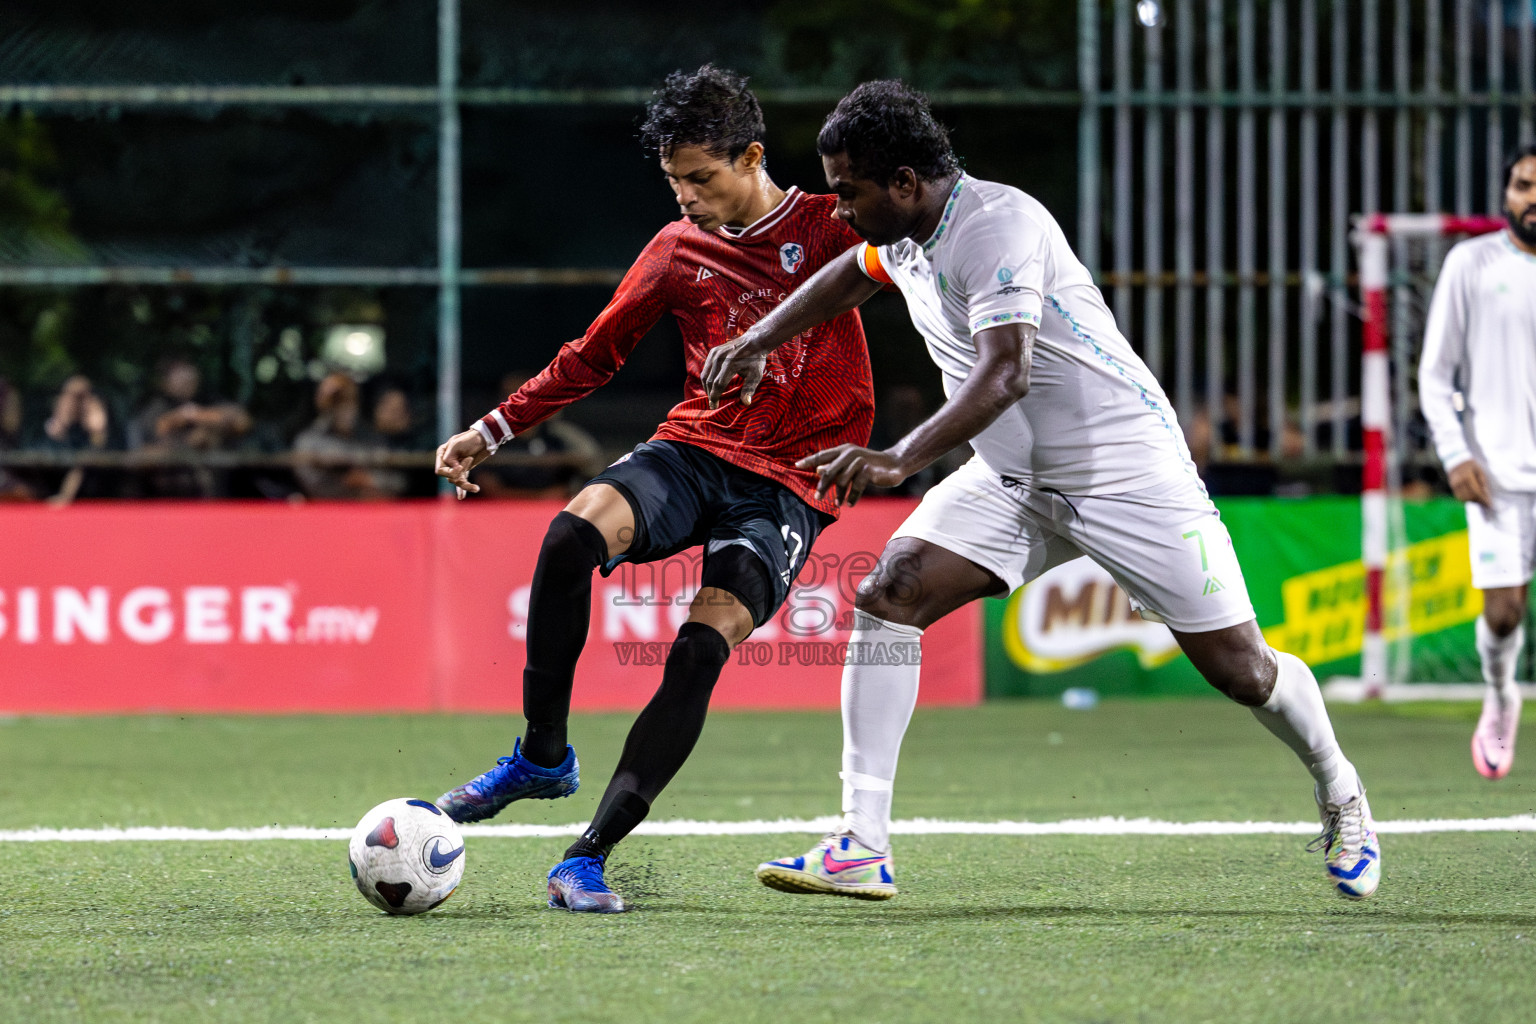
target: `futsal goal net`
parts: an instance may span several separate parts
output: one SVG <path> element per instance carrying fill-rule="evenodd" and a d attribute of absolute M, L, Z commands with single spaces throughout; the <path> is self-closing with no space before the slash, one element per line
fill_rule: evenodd
<path fill-rule="evenodd" d="M 1430 297 L 1447 249 L 1461 238 L 1502 229 L 1502 219 L 1438 214 L 1374 214 L 1355 218 L 1351 239 L 1356 250 L 1362 324 L 1361 411 L 1363 454 L 1361 513 L 1365 609 L 1360 678 L 1354 685 L 1354 696 L 1395 698 L 1474 697 L 1481 693 L 1480 670 L 1471 644 L 1425 643 L 1427 630 L 1470 611 L 1443 608 L 1445 597 L 1429 580 L 1430 573 L 1466 571 L 1464 567 L 1445 564 L 1446 544 L 1427 546 L 1404 500 L 1432 477 L 1437 464 L 1418 405 L 1417 369 Z"/>

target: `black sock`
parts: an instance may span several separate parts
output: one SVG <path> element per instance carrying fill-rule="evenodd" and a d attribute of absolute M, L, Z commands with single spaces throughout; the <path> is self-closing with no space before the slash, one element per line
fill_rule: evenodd
<path fill-rule="evenodd" d="M 682 626 L 668 656 L 660 688 L 633 724 L 617 767 L 590 828 L 566 855 L 602 856 L 643 820 L 650 806 L 687 759 L 702 731 L 712 690 L 729 656 L 730 646 L 721 634 L 706 624 L 690 622 Z"/>
<path fill-rule="evenodd" d="M 527 628 L 527 655 L 523 681 L 523 707 L 528 724 L 521 747 L 522 755 L 539 767 L 552 768 L 562 763 L 566 755 L 566 730 L 575 666 L 588 634 L 593 570 L 607 560 L 607 546 L 601 533 L 592 523 L 563 510 L 551 522 L 539 555 L 532 583 Z"/>
<path fill-rule="evenodd" d="M 604 797 L 590 827 L 565 853 L 565 859 L 577 856 L 587 856 L 605 859 L 612 847 L 644 820 L 650 809 L 649 803 L 637 794 L 626 790 L 615 791 L 610 788 Z"/>

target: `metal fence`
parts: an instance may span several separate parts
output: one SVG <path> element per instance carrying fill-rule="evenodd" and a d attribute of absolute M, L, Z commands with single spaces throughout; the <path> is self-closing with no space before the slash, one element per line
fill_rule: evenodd
<path fill-rule="evenodd" d="M 170 111 L 204 116 L 220 111 L 355 111 L 360 116 L 399 110 L 434 121 L 437 147 L 436 261 L 426 266 L 318 266 L 86 264 L 78 265 L 0 265 L 0 288 L 74 288 L 107 285 L 167 286 L 194 285 L 241 287 L 336 286 L 433 288 L 436 292 L 436 422 L 439 437 L 460 429 L 461 291 L 467 287 L 553 288 L 616 284 L 625 272 L 622 266 L 597 267 L 525 266 L 464 267 L 462 259 L 463 215 L 460 115 L 470 108 L 575 108 L 599 106 L 639 108 L 650 94 L 650 87 L 552 89 L 461 85 L 461 6 L 474 0 L 437 0 L 436 84 L 372 84 L 280 85 L 129 82 L 0 82 L 0 111 L 20 109 L 45 117 L 115 118 L 127 113 Z M 977 89 L 934 92 L 936 103 L 974 107 L 1074 107 L 1080 99 L 1075 89 Z M 769 88 L 756 90 L 765 103 L 833 106 L 842 92 L 823 88 Z"/>
<path fill-rule="evenodd" d="M 1382 209 L 1496 213 L 1500 198 L 1498 171 L 1504 149 L 1531 137 L 1536 98 L 1532 0 L 1079 0 L 1079 90 L 940 91 L 932 96 L 937 106 L 1079 107 L 1079 251 L 1106 289 L 1120 323 L 1167 386 L 1187 424 L 1203 413 L 1231 460 L 1284 459 L 1292 437 L 1304 456 L 1347 457 L 1358 389 L 1351 298 L 1350 215 Z M 438 148 L 437 259 L 432 267 L 0 266 L 0 286 L 147 284 L 425 286 L 437 290 L 438 434 L 459 429 L 460 293 L 463 287 L 556 287 L 617 282 L 621 268 L 462 267 L 459 116 L 465 106 L 640 105 L 648 89 L 467 88 L 460 85 L 460 0 L 438 0 L 436 85 L 123 85 L 0 83 L 0 107 L 73 115 L 155 108 L 404 108 L 435 113 Z M 765 102 L 831 104 L 839 94 L 823 89 L 766 89 Z M 1406 325 L 1408 300 L 1399 298 L 1394 313 Z"/>
<path fill-rule="evenodd" d="M 1351 215 L 1372 212 L 1442 211 L 1497 214 L 1502 204 L 1501 164 L 1506 150 L 1532 138 L 1535 60 L 1532 0 L 1167 0 L 1080 0 L 1081 151 L 1080 249 L 1106 288 L 1118 319 L 1165 382 L 1185 422 L 1204 409 L 1215 433 L 1229 437 L 1228 457 L 1281 459 L 1287 452 L 1287 431 L 1305 456 L 1346 457 L 1359 406 L 1349 233 Z M 1393 316 L 1399 336 L 1411 333 L 1411 296 L 1399 288 Z M 1403 406 L 1411 399 L 1407 362 L 1400 351 L 1395 382 Z"/>

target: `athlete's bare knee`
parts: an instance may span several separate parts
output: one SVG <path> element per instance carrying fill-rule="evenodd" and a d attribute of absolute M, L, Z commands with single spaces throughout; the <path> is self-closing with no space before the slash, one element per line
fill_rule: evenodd
<path fill-rule="evenodd" d="M 752 613 L 732 593 L 715 588 L 703 587 L 691 604 L 688 621 L 708 625 L 719 633 L 733 650 L 753 632 L 754 624 Z"/>
<path fill-rule="evenodd" d="M 559 563 L 578 563 L 595 567 L 607 558 L 607 546 L 601 531 L 589 521 L 572 513 L 561 511 L 550 523 L 541 546 L 540 560 L 552 559 Z"/>
<path fill-rule="evenodd" d="M 1521 624 L 1521 617 L 1506 613 L 1502 614 L 1492 614 L 1485 608 L 1484 616 L 1490 630 L 1497 639 L 1505 639 L 1515 631 Z"/>
<path fill-rule="evenodd" d="M 1236 703 L 1251 707 L 1263 706 L 1272 696 L 1276 674 L 1273 665 L 1267 667 L 1262 664 L 1246 663 L 1235 667 L 1221 681 L 1211 680 L 1213 686 Z"/>
<path fill-rule="evenodd" d="M 858 611 L 893 623 L 926 628 L 934 617 L 932 588 L 925 582 L 923 561 L 919 552 L 908 547 L 906 541 L 898 539 L 888 546 L 875 570 L 860 583 L 855 596 L 855 606 Z"/>
<path fill-rule="evenodd" d="M 635 539 L 635 526 L 634 515 L 627 499 L 615 488 L 607 484 L 597 483 L 588 485 L 569 502 L 564 511 L 594 527 L 603 537 L 608 557 L 615 557 L 627 551 Z"/>
<path fill-rule="evenodd" d="M 1274 653 L 1263 639 L 1255 624 L 1246 624 L 1206 633 L 1176 633 L 1177 639 L 1194 666 L 1211 685 L 1230 699 L 1246 706 L 1261 706 L 1269 700 L 1277 677 L 1278 663 Z"/>
<path fill-rule="evenodd" d="M 1524 596 L 1519 590 L 1488 591 L 1484 593 L 1485 600 L 1483 617 L 1493 635 L 1501 639 L 1510 635 L 1520 626 L 1524 619 L 1526 610 Z"/>
<path fill-rule="evenodd" d="M 855 608 L 860 613 L 886 621 L 906 625 L 916 625 L 918 610 L 912 604 L 899 601 L 892 587 L 870 576 L 861 583 L 855 595 Z"/>

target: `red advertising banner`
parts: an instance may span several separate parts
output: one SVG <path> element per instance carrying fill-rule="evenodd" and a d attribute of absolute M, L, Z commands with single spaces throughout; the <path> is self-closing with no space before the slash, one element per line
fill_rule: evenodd
<path fill-rule="evenodd" d="M 0 713 L 180 711 L 519 711 L 528 592 L 541 539 L 560 503 L 471 501 L 386 504 L 83 504 L 64 509 L 35 506 L 0 507 Z M 715 708 L 835 708 L 855 591 L 912 502 L 870 499 L 820 537 L 784 609 L 735 651 L 715 693 Z M 688 554 L 649 566 L 622 566 L 609 577 L 595 576 L 589 639 L 578 670 L 573 703 L 580 709 L 634 709 L 644 704 L 659 682 L 663 659 L 697 585 L 697 559 Z M 925 637 L 922 701 L 932 704 L 974 704 L 982 695 L 981 620 L 975 604 L 934 626 Z"/>

